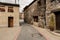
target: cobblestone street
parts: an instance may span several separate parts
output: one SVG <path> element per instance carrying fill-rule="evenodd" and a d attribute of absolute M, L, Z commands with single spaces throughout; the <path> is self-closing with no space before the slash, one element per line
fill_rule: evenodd
<path fill-rule="evenodd" d="M 36 30 L 30 25 L 28 24 L 24 24 L 22 27 L 21 25 L 22 29 L 17 39 L 18 40 L 45 40 L 45 38 Z"/>

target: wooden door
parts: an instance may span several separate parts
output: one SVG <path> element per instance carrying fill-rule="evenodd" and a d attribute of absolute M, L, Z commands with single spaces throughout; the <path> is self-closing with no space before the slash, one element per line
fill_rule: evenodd
<path fill-rule="evenodd" d="M 8 17 L 8 27 L 13 27 L 13 17 Z"/>

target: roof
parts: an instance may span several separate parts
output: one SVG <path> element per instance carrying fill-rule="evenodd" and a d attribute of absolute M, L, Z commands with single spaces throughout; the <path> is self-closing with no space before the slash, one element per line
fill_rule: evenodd
<path fill-rule="evenodd" d="M 0 5 L 4 5 L 11 6 L 15 6 L 19 7 L 19 4 L 15 4 L 9 3 L 0 2 Z"/>
<path fill-rule="evenodd" d="M 29 7 L 36 1 L 38 0 L 34 0 L 34 1 L 29 4 L 29 5 L 24 8 L 24 11 Z"/>

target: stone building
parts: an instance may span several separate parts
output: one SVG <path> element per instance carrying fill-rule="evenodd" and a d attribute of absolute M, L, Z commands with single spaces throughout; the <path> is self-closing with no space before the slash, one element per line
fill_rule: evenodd
<path fill-rule="evenodd" d="M 59 33 L 60 29 L 60 0 L 46 0 L 46 24 L 47 28 L 51 29 L 52 31 L 55 30 L 53 31 L 58 31 Z"/>
<path fill-rule="evenodd" d="M 36 24 L 40 27 L 47 28 L 53 31 L 58 31 L 59 33 L 60 27 L 60 0 L 34 0 L 31 4 L 26 7 L 25 7 L 24 11 L 25 15 L 25 22 L 29 23 L 33 23 L 35 26 Z"/>
<path fill-rule="evenodd" d="M 43 24 L 45 27 L 45 4 L 46 4 L 45 0 L 34 0 L 33 2 L 24 8 L 24 12 L 25 22 L 30 23 L 28 24 L 32 24 L 43 27 Z"/>
<path fill-rule="evenodd" d="M 5 3 L 0 2 L 0 27 L 19 27 L 19 5 L 17 4 Z"/>
<path fill-rule="evenodd" d="M 24 21 L 30 24 L 32 24 L 36 22 L 37 25 L 38 22 L 38 17 L 39 15 L 37 11 L 38 11 L 38 6 L 36 5 L 38 5 L 36 0 L 34 1 L 30 4 L 24 8 Z"/>
<path fill-rule="evenodd" d="M 20 13 L 19 15 L 20 19 L 24 19 L 24 13 Z"/>
<path fill-rule="evenodd" d="M 19 23 L 20 25 L 24 23 L 24 12 L 20 12 L 19 15 Z"/>

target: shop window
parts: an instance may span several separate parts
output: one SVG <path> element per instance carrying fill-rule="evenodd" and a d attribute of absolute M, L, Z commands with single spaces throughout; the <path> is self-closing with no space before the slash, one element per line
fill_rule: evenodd
<path fill-rule="evenodd" d="M 14 12 L 13 9 L 13 7 L 8 7 L 8 12 Z"/>

